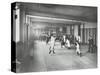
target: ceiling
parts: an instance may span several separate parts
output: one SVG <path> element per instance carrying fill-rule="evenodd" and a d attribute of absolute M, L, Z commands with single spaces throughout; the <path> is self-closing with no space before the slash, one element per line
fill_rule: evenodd
<path fill-rule="evenodd" d="M 23 9 L 25 9 L 28 14 L 31 13 L 30 15 L 32 15 L 45 16 L 50 17 L 63 18 L 68 19 L 80 21 L 86 21 L 93 22 L 97 22 L 97 7 L 83 6 L 79 6 L 65 5 L 50 4 L 46 4 L 32 3 L 20 3 L 20 7 Z M 33 21 L 35 19 L 35 21 L 47 21 L 46 19 L 33 18 Z M 53 20 L 48 20 L 48 21 L 52 21 Z"/>

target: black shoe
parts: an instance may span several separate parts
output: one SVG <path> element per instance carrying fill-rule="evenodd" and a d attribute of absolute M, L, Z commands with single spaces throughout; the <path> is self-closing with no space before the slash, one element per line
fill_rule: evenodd
<path fill-rule="evenodd" d="M 69 46 L 68 49 L 71 49 Z"/>
<path fill-rule="evenodd" d="M 79 55 L 79 53 L 77 51 L 77 55 Z"/>
<path fill-rule="evenodd" d="M 55 52 L 52 53 L 55 54 Z"/>
<path fill-rule="evenodd" d="M 50 50 L 49 55 L 51 52 Z"/>

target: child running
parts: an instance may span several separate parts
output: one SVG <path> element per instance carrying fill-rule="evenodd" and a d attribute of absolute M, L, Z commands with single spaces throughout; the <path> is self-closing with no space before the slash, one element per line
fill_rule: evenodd
<path fill-rule="evenodd" d="M 80 46 L 78 42 L 74 43 L 76 44 L 76 51 L 77 55 L 81 57 L 81 55 Z"/>

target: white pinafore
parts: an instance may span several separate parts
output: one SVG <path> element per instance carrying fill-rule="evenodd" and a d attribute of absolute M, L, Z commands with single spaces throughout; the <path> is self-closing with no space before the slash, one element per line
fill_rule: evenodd
<path fill-rule="evenodd" d="M 50 46 L 52 51 L 54 48 L 55 42 L 55 38 L 53 37 L 51 37 Z"/>
<path fill-rule="evenodd" d="M 76 52 L 80 53 L 80 51 L 79 44 L 77 42 L 76 45 L 77 43 L 76 48 Z"/>

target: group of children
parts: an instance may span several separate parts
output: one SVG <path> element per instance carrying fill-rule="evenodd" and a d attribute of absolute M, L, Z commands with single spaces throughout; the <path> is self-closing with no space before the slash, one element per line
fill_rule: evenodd
<path fill-rule="evenodd" d="M 50 40 L 48 41 L 50 41 L 49 54 L 53 53 L 54 55 L 55 53 L 55 48 L 54 50 L 55 42 L 56 37 L 54 35 L 53 37 L 53 33 L 50 37 Z M 70 40 L 68 38 L 67 39 L 65 35 L 63 35 L 61 43 L 61 49 L 63 47 L 67 47 L 69 50 L 71 47 Z M 81 55 L 80 46 L 80 36 L 77 36 L 75 43 L 76 50 L 76 54 L 81 57 L 82 53 Z"/>

